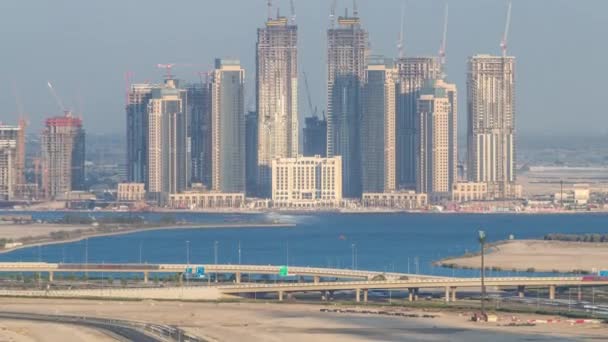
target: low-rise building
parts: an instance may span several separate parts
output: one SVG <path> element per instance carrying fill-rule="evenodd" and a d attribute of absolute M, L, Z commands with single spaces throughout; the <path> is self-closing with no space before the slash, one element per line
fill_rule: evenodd
<path fill-rule="evenodd" d="M 574 201 L 576 205 L 586 205 L 589 201 L 590 195 L 590 191 L 589 184 L 574 184 Z"/>
<path fill-rule="evenodd" d="M 458 182 L 453 184 L 451 193 L 452 201 L 459 202 L 466 202 L 488 200 L 488 187 L 487 183 L 483 182 Z"/>
<path fill-rule="evenodd" d="M 329 158 L 324 158 L 317 155 L 313 157 L 277 158 L 272 161 L 272 198 L 274 207 L 310 208 L 315 207 L 338 207 L 342 200 L 342 162 L 341 155 Z"/>
<path fill-rule="evenodd" d="M 169 197 L 168 207 L 175 209 L 189 209 L 193 210 L 202 209 L 235 209 L 242 208 L 245 204 L 245 193 L 225 193 L 210 191 L 187 191 L 177 194 L 170 194 Z"/>
<path fill-rule="evenodd" d="M 428 204 L 428 199 L 427 194 L 421 193 L 417 193 L 414 191 L 393 191 L 395 192 L 377 193 L 363 193 L 362 198 L 362 206 L 368 208 L 389 208 L 411 210 L 425 208 Z"/>
<path fill-rule="evenodd" d="M 117 200 L 120 202 L 129 202 L 144 201 L 146 194 L 145 187 L 144 183 L 119 183 L 117 191 Z"/>

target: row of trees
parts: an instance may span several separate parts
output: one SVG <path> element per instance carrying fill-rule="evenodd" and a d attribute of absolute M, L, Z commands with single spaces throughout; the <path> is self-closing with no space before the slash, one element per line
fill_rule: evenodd
<path fill-rule="evenodd" d="M 544 236 L 544 240 L 564 241 L 579 242 L 608 242 L 608 234 L 564 234 L 554 233 L 552 234 L 548 234 Z"/>

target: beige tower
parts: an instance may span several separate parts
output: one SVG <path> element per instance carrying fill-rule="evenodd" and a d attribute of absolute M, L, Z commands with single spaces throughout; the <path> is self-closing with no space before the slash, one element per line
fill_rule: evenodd
<path fill-rule="evenodd" d="M 423 193 L 427 193 L 431 201 L 436 202 L 448 198 L 451 188 L 456 176 L 456 122 L 457 116 L 456 89 L 455 85 L 446 83 L 442 80 L 427 81 L 426 86 L 422 89 L 418 98 L 417 123 L 419 132 L 417 147 L 416 176 L 417 182 L 416 191 Z"/>
<path fill-rule="evenodd" d="M 467 83 L 468 97 L 468 177 L 470 181 L 488 183 L 488 190 L 492 198 L 511 198 L 517 195 L 515 183 L 516 178 L 515 161 L 515 143 L 514 139 L 515 127 L 515 58 L 484 55 L 477 55 L 470 58 L 468 62 L 468 79 Z"/>
<path fill-rule="evenodd" d="M 256 88 L 258 117 L 258 192 L 261 197 L 271 197 L 271 177 L 272 159 L 286 157 L 295 157 L 299 152 L 298 123 L 298 72 L 297 49 L 297 26 L 284 17 L 273 19 L 269 18 L 264 28 L 258 29 L 257 56 L 257 84 Z"/>

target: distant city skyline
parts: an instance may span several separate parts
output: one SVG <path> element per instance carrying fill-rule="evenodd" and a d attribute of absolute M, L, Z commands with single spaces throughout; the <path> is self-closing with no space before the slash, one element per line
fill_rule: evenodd
<path fill-rule="evenodd" d="M 163 21 L 166 7 L 151 1 L 144 7 L 137 3 L 125 3 L 111 0 L 98 3 L 83 3 L 72 0 L 59 0 L 51 4 L 22 1 L 0 3 L 0 34 L 6 46 L 0 73 L 5 76 L 0 88 L 1 122 L 17 125 L 17 102 L 21 103 L 31 124 L 28 133 L 41 131 L 44 118 L 61 114 L 45 84 L 51 80 L 68 108 L 78 115 L 82 112 L 85 125 L 90 132 L 111 132 L 125 129 L 124 111 L 125 71 L 133 71 L 136 82 L 161 80 L 163 71 L 155 68 L 158 63 L 178 63 L 173 72 L 180 78 L 195 82 L 198 71 L 212 70 L 211 62 L 215 56 L 233 56 L 240 59 L 247 74 L 246 109 L 254 106 L 255 31 L 266 18 L 265 1 L 183 2 L 183 18 L 171 25 L 149 25 L 145 23 Z M 602 22 L 608 3 L 598 0 L 580 1 L 552 0 L 522 1 L 514 0 L 509 53 L 518 57 L 517 120 L 518 135 L 541 134 L 606 134 L 608 121 L 601 111 L 600 78 L 584 77 L 602 69 L 604 48 L 599 43 L 607 32 Z M 507 2 L 502 0 L 451 0 L 447 50 L 447 75 L 461 89 L 466 89 L 466 57 L 484 53 L 498 54 Z M 329 2 L 319 0 L 296 1 L 299 36 L 300 72 L 308 73 L 314 104 L 325 109 L 325 31 L 329 24 Z M 405 56 L 437 55 L 441 38 L 444 0 L 423 1 L 409 0 L 405 12 Z M 359 0 L 359 12 L 363 24 L 370 33 L 372 53 L 396 58 L 401 0 Z M 308 114 L 303 87 L 299 87 L 300 124 Z M 289 1 L 274 0 L 285 16 L 289 14 Z M 586 57 L 575 69 L 566 66 L 582 54 Z M 352 1 L 338 1 L 338 14 L 344 13 L 343 7 L 352 5 Z M 462 114 L 459 119 L 460 135 L 465 127 L 466 118 Z M 465 113 L 465 103 L 461 100 L 458 112 Z M 582 97 L 590 100 L 582 104 L 574 99 Z M 215 35 L 218 27 L 223 34 Z M 231 23 L 229 30 L 223 23 Z M 562 25 L 565 20 L 573 25 Z"/>

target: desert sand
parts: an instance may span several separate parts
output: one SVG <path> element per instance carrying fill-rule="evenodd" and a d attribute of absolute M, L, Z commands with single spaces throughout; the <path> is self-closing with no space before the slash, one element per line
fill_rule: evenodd
<path fill-rule="evenodd" d="M 43 341 L 55 341 L 72 342 L 89 341 L 108 342 L 117 340 L 102 332 L 93 329 L 72 325 L 66 325 L 42 322 L 35 322 L 15 320 L 2 320 L 0 323 L 0 341 L 26 342 Z"/>
<path fill-rule="evenodd" d="M 82 225 L 48 224 L 39 223 L 23 224 L 1 223 L 0 226 L 0 237 L 8 239 L 16 240 L 27 237 L 47 237 L 50 233 L 60 231 L 73 231 L 81 229 L 93 229 L 93 226 Z"/>
<path fill-rule="evenodd" d="M 570 272 L 580 270 L 595 272 L 601 269 L 608 269 L 608 243 L 565 242 L 559 241 L 529 240 L 515 240 L 506 242 L 487 248 L 485 258 L 485 265 L 489 268 L 497 268 L 507 271 L 513 270 L 524 271 L 533 269 L 537 272 Z M 443 259 L 437 264 L 444 265 L 451 265 L 455 267 L 480 268 L 480 255 Z"/>
<path fill-rule="evenodd" d="M 9 311 L 72 315 L 82 315 L 176 325 L 195 335 L 213 341 L 257 342 L 266 341 L 394 341 L 413 340 L 436 341 L 482 341 L 486 340 L 501 341 L 517 341 L 523 336 L 535 336 L 537 341 L 556 341 L 556 336 L 589 339 L 608 335 L 608 329 L 603 325 L 575 325 L 565 322 L 559 324 L 539 325 L 532 327 L 502 327 L 494 323 L 473 323 L 468 320 L 468 313 L 446 312 L 437 314 L 441 316 L 435 319 L 392 317 L 374 315 L 319 312 L 323 305 L 283 303 L 208 303 L 153 301 L 134 302 L 0 298 L 1 311 Z M 521 320 L 542 317 L 520 315 Z M 0 326 L 13 323 L 0 320 Z M 503 319 L 511 319 L 511 315 L 505 315 Z M 5 336 L 0 329 L 0 340 Z M 86 341 L 98 341 L 93 338 Z"/>

